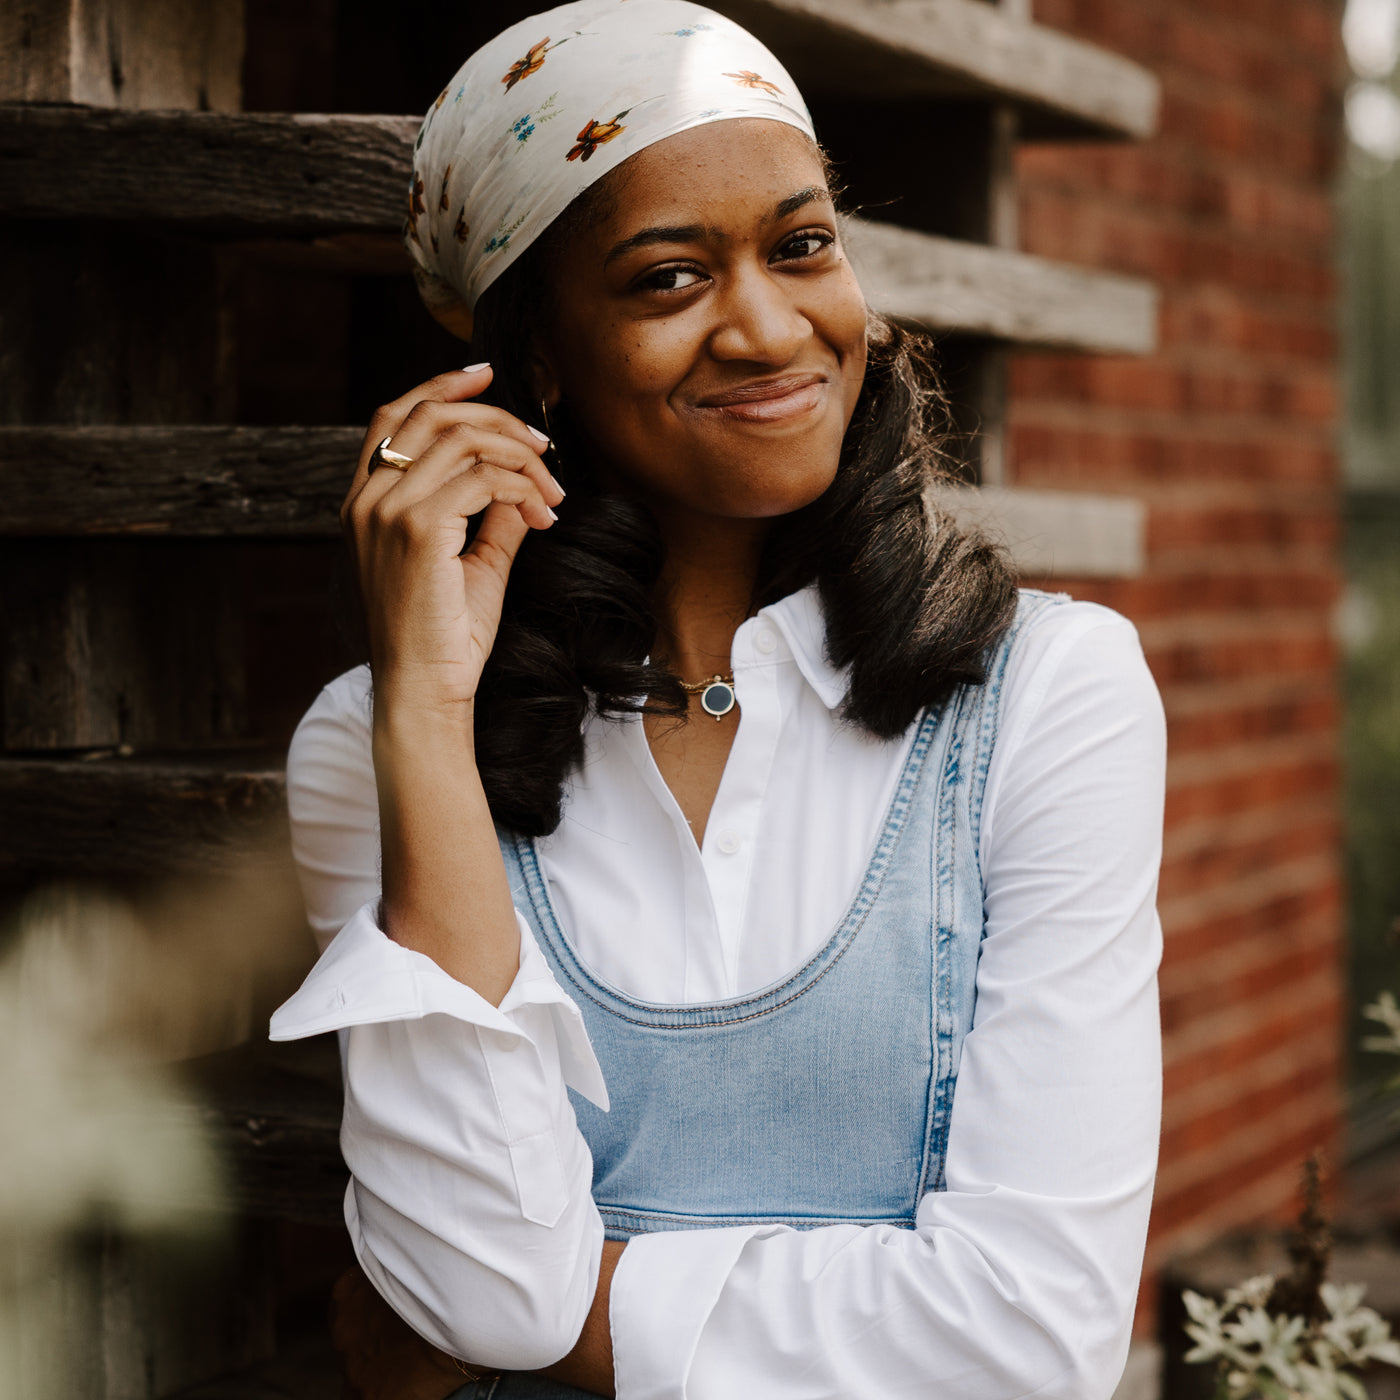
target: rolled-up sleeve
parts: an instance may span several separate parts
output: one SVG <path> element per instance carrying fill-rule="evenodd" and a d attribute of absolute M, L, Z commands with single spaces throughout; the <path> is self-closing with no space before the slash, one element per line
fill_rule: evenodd
<path fill-rule="evenodd" d="M 557 983 L 520 914 L 520 971 L 498 1007 L 446 974 L 432 960 L 389 939 L 380 925 L 377 809 L 364 678 L 351 673 L 324 691 L 297 731 L 288 762 L 288 787 L 295 853 L 311 920 L 319 935 L 341 923 L 299 990 L 272 1018 L 271 1037 L 283 1041 L 335 1030 L 340 1033 L 346 1095 L 340 1144 L 351 1175 L 345 1217 L 360 1264 L 386 1299 L 421 1336 L 450 1353 L 482 1365 L 521 1370 L 551 1364 L 572 1348 L 594 1297 L 604 1230 L 591 1196 L 592 1163 L 567 1095 L 569 1086 L 605 1109 L 608 1095 L 578 1009 Z M 352 894 L 363 902 L 346 912 Z"/>
<path fill-rule="evenodd" d="M 1085 609 L 1016 683 L 989 780 L 983 860 L 985 919 L 974 1023 L 964 1042 L 948 1140 L 945 1189 L 924 1195 L 914 1228 L 830 1226 L 801 1231 L 775 1226 L 645 1236 L 629 1243 L 612 1283 L 611 1316 L 619 1400 L 711 1400 L 749 1393 L 770 1400 L 892 1400 L 896 1397 L 956 1396 L 960 1400 L 1109 1400 L 1123 1369 L 1143 1256 L 1159 1136 L 1161 1067 L 1156 975 L 1162 943 L 1154 907 L 1161 838 L 1166 739 L 1160 703 L 1131 626 L 1105 609 Z"/>

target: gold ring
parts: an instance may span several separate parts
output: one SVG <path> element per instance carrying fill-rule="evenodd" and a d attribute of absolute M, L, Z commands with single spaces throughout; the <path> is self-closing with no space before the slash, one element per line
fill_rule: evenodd
<path fill-rule="evenodd" d="M 389 466 L 401 471 L 406 471 L 414 459 L 399 453 L 389 450 L 390 437 L 386 437 L 374 450 L 369 461 L 367 472 L 371 473 L 380 466 Z"/>

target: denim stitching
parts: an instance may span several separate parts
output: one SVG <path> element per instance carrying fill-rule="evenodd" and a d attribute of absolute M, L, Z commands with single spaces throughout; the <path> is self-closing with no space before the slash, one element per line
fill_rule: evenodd
<path fill-rule="evenodd" d="M 786 1224 L 798 1228 L 806 1227 L 815 1228 L 833 1224 L 871 1225 L 886 1224 L 908 1229 L 913 1219 L 912 1213 L 899 1216 L 865 1217 L 780 1215 L 729 1216 L 680 1215 L 599 1205 L 598 1210 L 606 1225 L 611 1220 L 619 1221 L 612 1228 L 626 1230 L 627 1226 L 619 1222 L 629 1219 L 639 1222 L 668 1222 L 688 1228 L 707 1229 L 766 1224 Z M 632 1233 L 649 1233 L 640 1224 Z"/>
<path fill-rule="evenodd" d="M 564 939 L 548 897 L 534 847 L 526 838 L 514 837 L 514 850 L 538 924 L 553 946 L 557 959 L 568 980 L 592 1003 L 623 1022 L 659 1030 L 685 1030 L 719 1028 L 741 1024 L 782 1009 L 816 986 L 842 959 L 866 923 L 882 891 L 933 741 L 940 727 L 940 711 L 927 710 L 906 762 L 876 847 L 856 897 L 828 943 L 780 985 L 742 999 L 698 1006 L 650 1008 L 621 994 L 587 973 Z M 680 1022 L 669 1022 L 628 1016 L 588 990 L 590 986 L 621 1004 L 660 1017 L 686 1017 Z M 773 1003 L 741 1017 L 724 1013 L 765 1002 Z M 790 995 L 781 995 L 809 975 L 826 958 L 828 964 Z"/>

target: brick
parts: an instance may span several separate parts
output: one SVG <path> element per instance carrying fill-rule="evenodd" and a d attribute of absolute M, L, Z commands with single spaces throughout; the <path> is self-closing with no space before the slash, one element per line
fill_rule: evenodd
<path fill-rule="evenodd" d="M 1265 1090 L 1294 1076 L 1299 1066 L 1325 1062 L 1335 1069 L 1340 1058 L 1335 1026 L 1320 1022 L 1306 1032 L 1275 1045 L 1264 1053 L 1237 1067 L 1231 1076 L 1205 1079 L 1188 1089 L 1178 1089 L 1164 1100 L 1163 1129 L 1168 1132 L 1213 1114 L 1235 1102 L 1239 1096 Z"/>
<path fill-rule="evenodd" d="M 1334 1086 L 1322 1086 L 1303 1099 L 1284 1104 L 1271 1115 L 1187 1157 L 1176 1159 L 1159 1171 L 1153 1220 L 1158 1235 L 1213 1212 L 1221 1226 L 1276 1218 L 1290 1211 L 1297 1191 L 1283 1191 L 1279 1163 L 1292 1165 L 1295 1183 L 1304 1162 L 1313 1152 L 1329 1149 L 1337 1137 L 1340 1107 Z M 1244 1198 L 1229 1212 L 1211 1211 L 1228 1197 Z"/>
<path fill-rule="evenodd" d="M 1298 888 L 1291 886 L 1260 897 L 1257 892 L 1244 908 L 1232 904 L 1217 910 L 1206 909 L 1188 921 L 1179 917 L 1169 920 L 1161 975 L 1167 979 L 1178 966 L 1189 969 L 1189 975 L 1198 975 L 1197 963 L 1205 963 L 1218 956 L 1228 956 L 1235 946 L 1253 943 L 1266 948 L 1275 943 L 1329 937 L 1336 941 L 1338 918 L 1342 910 L 1341 887 L 1337 879 L 1325 877 Z"/>
<path fill-rule="evenodd" d="M 1338 1065 L 1335 1051 L 1309 1064 L 1301 1065 L 1279 1082 L 1246 1091 L 1214 1110 L 1200 1115 L 1187 1122 L 1164 1131 L 1161 1144 L 1162 1156 L 1171 1162 L 1210 1149 L 1239 1133 L 1248 1133 L 1280 1109 L 1320 1091 L 1334 1097 Z"/>
<path fill-rule="evenodd" d="M 1296 430 L 1279 431 L 1275 424 L 1251 424 L 1247 432 L 1234 425 L 1230 431 L 1215 431 L 1195 418 L 1186 430 L 1177 417 L 1158 422 L 1139 416 L 1118 424 L 1123 415 L 1077 405 L 1067 405 L 1057 399 L 1038 398 L 1031 390 L 1031 376 L 1019 373 L 1024 358 L 1012 361 L 1011 451 L 1018 481 L 1029 486 L 1111 489 L 1145 488 L 1159 482 L 1266 482 L 1272 485 L 1310 484 L 1331 485 L 1338 475 L 1338 457 L 1328 432 L 1313 443 L 1301 439 Z"/>
<path fill-rule="evenodd" d="M 1164 1038 L 1165 1091 L 1169 1095 L 1208 1079 L 1225 1078 L 1284 1043 L 1308 1033 L 1319 1024 L 1340 1025 L 1342 1002 L 1339 979 L 1334 968 L 1323 968 L 1304 979 L 1259 995 L 1248 1006 L 1235 1006 L 1212 1017 L 1185 1022 Z"/>
<path fill-rule="evenodd" d="M 1162 1021 L 1164 1033 L 1173 1035 L 1199 1021 L 1213 1018 L 1232 1009 L 1250 1006 L 1267 994 L 1319 972 L 1338 973 L 1338 951 L 1334 937 L 1313 945 L 1265 959 L 1227 975 L 1218 971 L 1189 987 L 1167 992 L 1162 996 Z"/>
<path fill-rule="evenodd" d="M 1018 156 L 1022 243 L 1029 252 L 1152 278 L 1161 290 L 1160 348 L 1142 359 L 1017 354 L 1011 362 L 1008 439 L 1012 478 L 1026 486 L 1136 494 L 1148 508 L 1147 571 L 1138 579 L 1049 581 L 1123 612 L 1137 624 L 1169 718 L 1169 784 L 1161 891 L 1166 1087 L 1162 1165 L 1149 1248 L 1149 1274 L 1175 1249 L 1243 1222 L 1293 1213 L 1299 1164 L 1315 1147 L 1337 1141 L 1343 1049 L 1342 894 L 1338 845 L 1337 656 L 1331 621 L 1338 594 L 1335 214 L 1332 205 L 1341 75 L 1336 5 L 1317 0 L 1036 0 L 1036 18 L 1146 62 L 1163 79 L 1162 129 L 1143 145 L 1023 147 Z M 1153 1287 L 1145 1280 L 1139 1322 L 1151 1325 Z"/>
<path fill-rule="evenodd" d="M 1311 821 L 1290 820 L 1279 829 L 1256 835 L 1242 835 L 1236 828 L 1239 822 L 1214 824 L 1222 829 L 1218 840 L 1198 846 L 1188 852 L 1169 856 L 1163 863 L 1160 881 L 1160 898 L 1166 900 L 1183 893 L 1200 893 L 1218 885 L 1233 883 L 1253 873 L 1321 853 L 1335 853 L 1339 840 L 1339 820 L 1331 812 Z M 1265 813 L 1277 812 L 1279 808 L 1266 808 Z"/>
<path fill-rule="evenodd" d="M 1270 673 L 1292 676 L 1330 670 L 1334 657 L 1334 643 L 1329 635 L 1300 631 L 1289 636 L 1211 640 L 1184 639 L 1170 646 L 1146 645 L 1149 664 L 1160 686 L 1191 683 L 1213 683 L 1251 674 Z"/>

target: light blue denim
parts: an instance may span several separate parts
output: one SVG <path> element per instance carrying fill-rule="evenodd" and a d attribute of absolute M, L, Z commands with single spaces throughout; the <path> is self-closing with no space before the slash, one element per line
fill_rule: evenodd
<path fill-rule="evenodd" d="M 997 732 L 1000 694 L 1015 640 L 1030 619 L 1064 597 L 1024 590 L 1015 621 L 990 658 L 986 683 L 962 688 L 923 716 L 857 895 L 833 935 L 803 966 L 770 987 L 731 1000 L 677 1007 L 638 1001 L 603 981 L 580 961 L 558 925 L 532 841 L 502 833 L 501 845 L 515 898 L 556 976 L 580 1008 L 612 1097 L 607 1114 L 571 1090 L 572 1105 L 594 1161 L 593 1192 L 609 1238 L 624 1239 L 643 1232 L 778 1222 L 801 1228 L 837 1223 L 912 1225 L 924 1192 L 943 1188 L 948 1127 L 963 1039 L 973 1020 L 977 961 L 983 929 L 983 889 L 978 851 L 985 780 Z M 514 1374 L 459 1389 L 451 1400 L 562 1400 L 587 1393 L 534 1375 Z"/>

